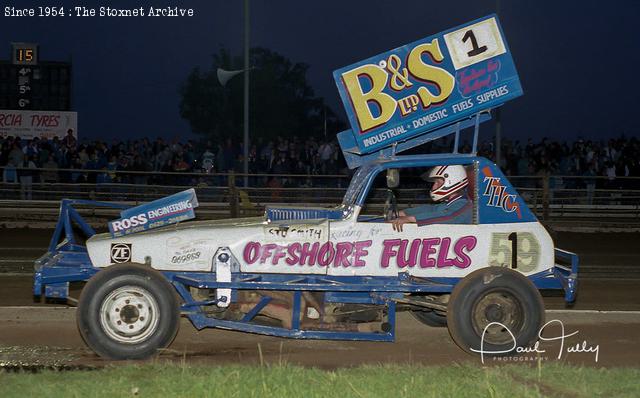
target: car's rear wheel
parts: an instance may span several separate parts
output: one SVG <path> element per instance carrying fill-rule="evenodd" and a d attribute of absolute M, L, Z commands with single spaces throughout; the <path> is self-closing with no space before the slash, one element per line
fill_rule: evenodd
<path fill-rule="evenodd" d="M 504 355 L 512 353 L 519 347 L 527 347 L 535 341 L 544 322 L 544 306 L 541 295 L 532 282 L 520 273 L 507 268 L 489 267 L 472 272 L 456 285 L 451 295 L 447 311 L 447 324 L 453 340 L 463 349 L 469 352 L 478 352 L 482 350 L 486 353 L 497 355 Z"/>
<path fill-rule="evenodd" d="M 145 266 L 133 264 L 111 266 L 97 273 L 85 286 L 80 297 L 77 313 L 77 324 L 83 339 L 92 350 L 102 357 L 113 359 L 143 359 L 153 355 L 160 349 L 165 348 L 173 341 L 178 329 L 180 312 L 175 290 L 159 272 Z"/>

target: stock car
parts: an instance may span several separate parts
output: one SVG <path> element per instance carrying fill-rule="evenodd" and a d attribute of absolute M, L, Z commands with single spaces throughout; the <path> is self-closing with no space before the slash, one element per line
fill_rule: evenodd
<path fill-rule="evenodd" d="M 333 208 L 285 207 L 267 208 L 263 217 L 184 222 L 116 237 L 109 233 L 95 234 L 74 209 L 75 205 L 110 206 L 114 204 L 66 199 L 61 206 L 61 216 L 48 252 L 36 262 L 34 294 L 67 299 L 69 281 L 87 281 L 78 300 L 77 325 L 85 343 L 100 356 L 117 359 L 147 358 L 170 344 L 178 330 L 180 314 L 187 317 L 197 329 L 209 327 L 295 338 L 391 341 L 395 339 L 396 311 L 408 310 L 428 326 L 447 326 L 454 341 L 465 351 L 478 351 L 483 340 L 485 351 L 509 352 L 534 341 L 544 320 L 544 306 L 538 289 L 563 289 L 567 303 L 576 299 L 578 255 L 554 248 L 551 237 L 498 168 L 488 160 L 474 155 L 433 154 L 396 156 L 369 162 L 358 168 L 340 205 Z M 388 221 L 398 209 L 391 189 L 381 214 L 363 212 L 374 185 L 383 176 L 392 188 L 402 183 L 402 171 L 418 172 L 442 165 L 461 165 L 467 170 L 471 183 L 468 188 L 473 207 L 472 222 L 463 225 L 437 224 L 426 225 L 406 224 L 400 233 Z M 84 245 L 75 242 L 74 223 L 89 236 Z"/>
<path fill-rule="evenodd" d="M 337 135 L 347 165 L 356 171 L 340 205 L 332 208 L 290 207 L 267 207 L 262 217 L 223 220 L 183 221 L 194 216 L 195 196 L 177 201 L 170 197 L 121 212 L 121 219 L 109 223 L 111 232 L 96 234 L 74 207 L 117 207 L 121 205 L 81 200 L 62 200 L 59 220 L 47 253 L 35 262 L 34 295 L 68 300 L 70 282 L 87 281 L 78 300 L 77 324 L 84 341 L 100 356 L 118 359 L 150 357 L 169 345 L 176 335 L 182 314 L 199 330 L 208 327 L 294 338 L 394 341 L 397 311 L 409 310 L 426 326 L 447 326 L 455 343 L 468 352 L 509 353 L 534 341 L 544 321 L 544 306 L 539 289 L 563 290 L 566 302 L 574 302 L 577 289 L 578 255 L 554 247 L 551 237 L 496 164 L 476 155 L 480 123 L 490 118 L 490 110 L 524 93 L 496 14 L 488 16 L 334 71 L 334 77 L 352 128 Z M 400 213 L 393 189 L 437 166 L 462 166 L 467 174 L 471 216 L 465 224 L 432 223 L 427 225 L 407 224 L 398 232 L 390 221 Z M 451 153 L 403 154 L 426 143 L 455 134 Z M 389 185 L 383 210 L 369 205 L 381 180 Z M 466 153 L 459 152 L 460 131 L 474 126 L 473 143 Z M 428 205 L 426 184 L 422 185 L 423 197 L 412 198 L 413 204 Z M 74 225 L 89 238 L 78 242 Z"/>

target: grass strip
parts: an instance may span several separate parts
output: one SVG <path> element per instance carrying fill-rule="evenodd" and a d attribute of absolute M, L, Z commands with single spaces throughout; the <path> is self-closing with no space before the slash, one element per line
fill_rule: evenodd
<path fill-rule="evenodd" d="M 539 385 L 543 391 L 549 390 L 556 392 L 558 396 L 577 397 L 591 397 L 598 396 L 621 397 L 640 397 L 640 385 L 639 381 L 640 373 L 640 368 L 600 368 L 571 366 L 556 362 L 551 364 L 542 364 L 538 366 L 519 366 L 509 365 L 502 368 L 516 380 L 532 385 Z"/>
<path fill-rule="evenodd" d="M 218 366 L 184 365 L 173 363 L 157 364 L 113 366 L 93 371 L 43 371 L 39 373 L 0 372 L 0 396 L 5 398 L 30 396 L 47 397 L 155 397 L 159 396 L 182 397 L 321 397 L 484 397 L 599 396 L 640 396 L 640 370 L 636 368 L 586 368 L 553 363 L 539 366 L 509 365 L 481 367 L 474 363 L 445 366 L 380 365 L 338 369 L 330 371 L 284 364 L 275 366 Z"/>

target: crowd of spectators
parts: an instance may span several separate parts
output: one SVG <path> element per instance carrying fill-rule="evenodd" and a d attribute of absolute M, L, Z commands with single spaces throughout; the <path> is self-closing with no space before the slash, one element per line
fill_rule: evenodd
<path fill-rule="evenodd" d="M 111 144 L 98 140 L 79 144 L 70 131 L 65 138 L 41 139 L 36 138 L 27 140 L 12 137 L 0 138 L 0 165 L 3 182 L 21 182 L 27 178 L 31 182 L 97 183 L 123 183 L 144 184 L 153 183 L 175 185 L 196 185 L 204 181 L 212 183 L 225 183 L 227 178 L 206 178 L 211 174 L 232 172 L 242 174 L 244 170 L 244 152 L 242 145 L 227 139 L 220 143 L 187 141 L 156 139 L 114 140 Z M 249 149 L 248 165 L 250 174 L 303 175 L 308 176 L 345 174 L 347 171 L 336 141 L 294 137 L 265 141 L 258 139 Z M 287 183 L 281 178 L 263 177 L 251 179 L 255 184 L 264 185 Z M 310 178 L 288 179 L 298 185 L 311 183 Z"/>
<path fill-rule="evenodd" d="M 621 179 L 617 177 L 640 177 L 640 141 L 635 137 L 629 138 L 622 136 L 601 141 L 596 141 L 579 139 L 572 142 L 560 142 L 543 138 L 537 142 L 529 138 L 526 143 L 518 141 L 505 141 L 501 147 L 500 168 L 509 176 L 539 176 L 543 175 L 558 176 L 572 176 L 583 177 L 574 180 L 578 186 L 598 184 L 600 188 L 631 188 L 640 189 L 638 182 L 631 179 Z M 493 159 L 495 154 L 491 143 L 484 143 L 479 150 L 480 155 Z M 597 176 L 604 178 L 593 178 Z"/>
<path fill-rule="evenodd" d="M 100 140 L 78 143 L 70 130 L 65 138 L 41 139 L 35 138 L 28 140 L 11 137 L 0 138 L 0 165 L 4 182 L 128 183 L 143 184 L 196 185 L 204 181 L 214 184 L 225 183 L 227 179 L 207 179 L 206 174 L 235 172 L 242 173 L 244 162 L 242 145 L 229 138 L 221 142 L 170 141 L 162 139 L 116 140 L 110 143 Z M 588 177 L 603 176 L 607 178 L 592 180 L 608 188 L 619 187 L 621 176 L 640 176 L 640 143 L 638 139 L 621 137 L 604 141 L 578 140 L 571 142 L 560 142 L 544 138 L 536 143 L 532 138 L 525 142 L 504 140 L 501 149 L 500 167 L 510 176 L 537 176 L 544 175 L 581 176 L 587 185 L 593 183 Z M 294 136 L 268 140 L 257 139 L 249 148 L 249 174 L 297 175 L 311 176 L 349 174 L 336 140 Z M 312 178 L 288 178 L 263 176 L 252 178 L 251 186 L 282 186 L 288 184 L 299 186 L 322 185 Z M 496 160 L 493 142 L 486 141 L 479 145 L 479 155 Z M 428 150 L 447 150 L 446 144 Z M 463 151 L 470 151 L 467 144 Z"/>

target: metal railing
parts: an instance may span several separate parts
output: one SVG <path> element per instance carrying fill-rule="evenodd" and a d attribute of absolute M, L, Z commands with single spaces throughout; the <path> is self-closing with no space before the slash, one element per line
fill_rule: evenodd
<path fill-rule="evenodd" d="M 351 176 L 334 175 L 249 174 L 249 187 L 242 186 L 244 174 L 224 173 L 173 173 L 64 169 L 60 170 L 28 169 L 32 181 L 0 182 L 0 216 L 7 217 L 18 214 L 36 214 L 49 207 L 53 214 L 60 199 L 70 198 L 125 202 L 135 204 L 159 198 L 194 186 L 201 204 L 199 215 L 213 218 L 245 216 L 262 214 L 265 206 L 298 204 L 310 206 L 329 206 L 341 203 Z M 640 178 L 630 177 L 609 178 L 600 176 L 510 176 L 509 180 L 529 206 L 540 219 L 547 222 L 588 220 L 600 222 L 640 224 Z M 396 192 L 400 207 L 424 203 L 429 200 L 426 188 L 418 181 L 411 181 L 413 188 L 401 189 Z M 367 210 L 374 212 L 380 211 L 386 198 L 386 189 L 374 189 L 368 200 Z M 97 180 L 100 174 L 110 174 L 112 179 L 122 182 L 63 182 L 74 173 L 84 174 L 84 180 L 93 180 L 92 173 Z M 59 177 L 57 181 L 51 177 L 55 171 Z"/>
<path fill-rule="evenodd" d="M 558 176 L 544 175 L 542 176 L 512 176 L 510 180 L 530 207 L 539 218 L 546 221 L 570 221 L 589 220 L 612 223 L 640 223 L 640 177 L 623 177 L 611 178 L 603 176 Z"/>

